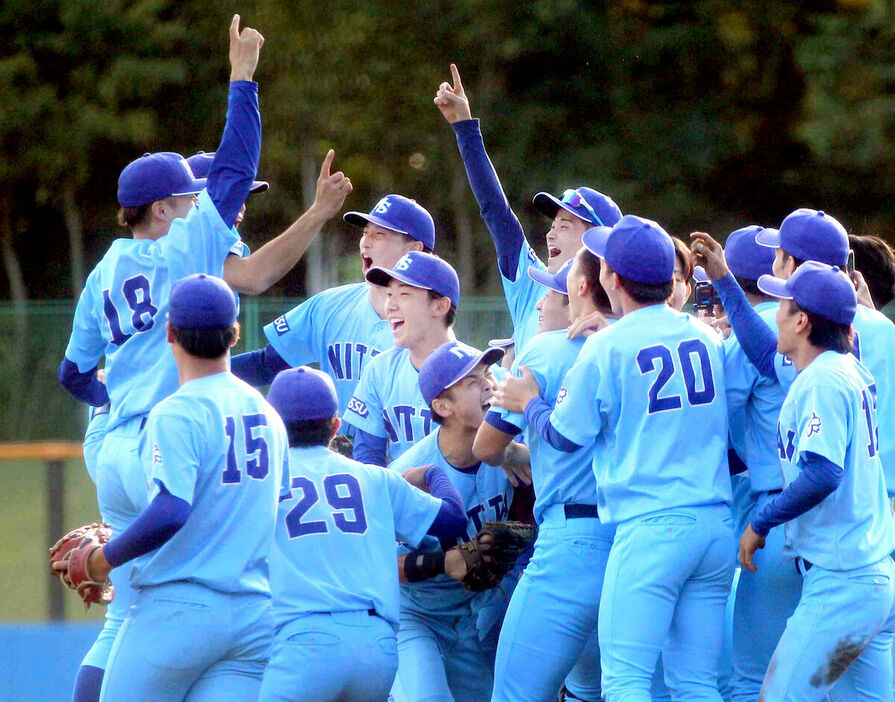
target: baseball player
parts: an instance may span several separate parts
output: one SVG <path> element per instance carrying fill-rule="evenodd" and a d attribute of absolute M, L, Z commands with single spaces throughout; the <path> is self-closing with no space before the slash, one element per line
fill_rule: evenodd
<path fill-rule="evenodd" d="M 691 286 L 690 281 L 693 277 L 694 266 L 689 248 L 685 243 L 676 237 L 672 237 L 675 250 L 675 262 L 673 278 L 673 292 L 667 303 L 675 310 L 682 311 L 691 293 Z"/>
<path fill-rule="evenodd" d="M 386 318 L 386 291 L 381 287 L 363 282 L 336 287 L 320 292 L 267 325 L 263 330 L 269 343 L 262 349 L 235 357 L 233 372 L 255 386 L 269 384 L 279 370 L 315 362 L 334 379 L 340 401 L 340 412 L 344 414 L 357 386 L 363 370 L 372 358 L 393 345 L 389 324 Z M 364 276 L 374 267 L 391 269 L 403 255 L 412 251 L 431 251 L 435 244 L 435 227 L 431 215 L 415 201 L 395 194 L 383 196 L 370 213 L 350 212 L 343 216 L 349 224 L 363 229 L 359 252 Z"/>
<path fill-rule="evenodd" d="M 690 316 L 675 311 L 666 304 L 672 288 L 675 249 L 669 236 L 656 222 L 628 215 L 609 230 L 595 228 L 584 235 L 587 248 L 601 257 L 600 280 L 621 320 L 587 339 L 557 398 L 556 410 L 539 397 L 539 386 L 530 372 L 507 380 L 494 402 L 514 412 L 525 411 L 527 421 L 554 447 L 569 452 L 593 445 L 593 468 L 597 481 L 597 503 L 601 523 L 618 524 L 603 583 L 598 622 L 603 696 L 614 701 L 649 700 L 652 674 L 661 649 L 667 684 L 674 697 L 721 700 L 716 684 L 724 616 L 733 570 L 734 539 L 727 459 L 727 421 L 721 341 L 717 334 Z"/>
<path fill-rule="evenodd" d="M 891 643 L 895 625 L 892 608 L 895 597 L 895 568 L 889 555 L 895 546 L 895 529 L 879 454 L 879 428 L 875 410 L 877 389 L 874 378 L 852 354 L 853 332 L 851 325 L 858 307 L 853 282 L 836 267 L 813 261 L 802 263 L 787 280 L 765 275 L 757 281 L 761 291 L 784 300 L 777 309 L 777 335 L 743 302 L 744 296 L 727 272 L 718 244 L 701 235 L 698 251 L 710 276 L 725 286 L 728 314 L 751 361 L 764 376 L 775 377 L 775 352 L 787 355 L 798 373 L 781 408 L 777 430 L 777 451 L 786 486 L 783 492 L 760 509 L 740 538 L 740 560 L 746 570 L 756 570 L 754 555 L 774 527 L 785 523 L 786 539 L 797 556 L 796 564 L 804 578 L 799 602 L 776 648 L 761 689 L 762 700 L 816 700 L 827 698 L 889 700 L 892 686 Z"/>
<path fill-rule="evenodd" d="M 131 229 L 133 239 L 117 239 L 89 276 L 77 305 L 71 337 L 58 372 L 59 381 L 79 400 L 98 407 L 112 400 L 104 435 L 96 460 L 96 481 L 100 513 L 116 535 L 122 533 L 146 505 L 146 484 L 137 446 L 150 408 L 178 388 L 177 369 L 166 339 L 163 320 L 172 283 L 194 272 L 223 273 L 226 258 L 237 259 L 243 247 L 232 225 L 254 178 L 260 147 L 260 118 L 257 101 L 257 84 L 252 81 L 263 37 L 249 27 L 239 31 L 239 15 L 233 17 L 230 29 L 231 76 L 227 124 L 207 182 L 196 180 L 183 158 L 173 153 L 147 154 L 126 166 L 119 179 L 120 220 Z M 134 595 L 124 571 L 111 574 L 117 592 L 99 637 L 83 661 L 75 686 L 75 702 L 96 700 L 109 651 Z M 97 364 L 105 356 L 105 384 L 96 376 Z"/>
<path fill-rule="evenodd" d="M 503 615 L 508 596 L 501 587 L 477 593 L 468 591 L 457 581 L 444 574 L 430 579 L 404 584 L 401 588 L 401 615 L 398 636 L 399 667 L 393 694 L 401 702 L 452 700 L 471 702 L 490 700 L 493 680 L 492 670 L 497 628 Z M 493 381 L 488 367 L 503 356 L 501 349 L 481 351 L 453 341 L 442 345 L 429 356 L 419 370 L 419 388 L 437 428 L 391 463 L 390 468 L 400 472 L 419 466 L 435 465 L 443 470 L 460 494 L 468 520 L 462 540 L 472 539 L 487 520 L 501 521 L 507 518 L 514 490 L 500 467 L 480 463 L 472 451 L 473 441 L 493 393 Z M 429 537 L 421 546 L 422 552 L 439 552 L 457 544 L 458 540 L 439 542 Z"/>
<path fill-rule="evenodd" d="M 459 280 L 455 271 L 449 263 L 430 253 L 411 251 L 403 256 L 391 269 L 377 266 L 366 272 L 367 282 L 385 289 L 386 299 L 384 311 L 391 330 L 395 347 L 377 356 L 366 364 L 354 394 L 347 406 L 346 420 L 355 427 L 354 458 L 362 462 L 385 466 L 430 432 L 433 428 L 431 412 L 420 391 L 418 370 L 433 351 L 444 343 L 454 340 L 453 324 L 460 298 Z"/>
<path fill-rule="evenodd" d="M 874 308 L 881 310 L 889 304 L 895 297 L 895 251 L 880 237 L 868 235 L 857 235 L 849 234 L 849 241 L 850 249 L 854 252 L 855 274 L 865 278 Z"/>
<path fill-rule="evenodd" d="M 328 450 L 326 445 L 339 429 L 338 400 L 332 379 L 324 373 L 304 366 L 279 373 L 267 397 L 285 421 L 289 444 L 290 479 L 281 497 L 274 545 L 270 555 L 271 585 L 277 634 L 260 693 L 260 700 L 359 701 L 386 700 L 399 663 L 395 637 L 399 616 L 399 591 L 394 562 L 395 538 L 416 547 L 427 534 L 440 539 L 455 539 L 467 530 L 462 500 L 441 468 L 432 466 L 424 471 L 425 492 L 410 485 L 398 473 L 364 465 Z"/>
<path fill-rule="evenodd" d="M 523 350 L 525 345 L 537 332 L 537 312 L 534 306 L 543 295 L 542 289 L 526 274 L 530 266 L 545 267 L 527 241 L 521 226 L 504 193 L 495 170 L 485 150 L 478 120 L 472 118 L 469 102 L 462 85 L 457 67 L 451 63 L 453 86 L 445 82 L 438 89 L 435 102 L 445 118 L 453 127 L 470 184 L 497 250 L 499 270 L 514 328 L 517 349 Z M 536 195 L 533 201 L 538 210 L 553 221 L 546 237 L 548 251 L 547 270 L 554 273 L 580 249 L 582 233 L 592 226 L 613 226 L 621 217 L 621 211 L 611 198 L 589 188 L 581 187 L 565 191 L 560 199 L 543 192 Z"/>
<path fill-rule="evenodd" d="M 229 349 L 239 340 L 235 295 L 222 279 L 195 273 L 173 284 L 169 298 L 167 331 L 182 386 L 150 411 L 144 436 L 150 503 L 128 529 L 103 546 L 95 546 L 87 560 L 86 572 L 102 582 L 111 570 L 143 556 L 132 568 L 131 581 L 138 593 L 111 650 L 100 700 L 256 700 L 273 633 L 266 558 L 272 545 L 280 487 L 289 476 L 285 466 L 288 439 L 281 419 L 258 392 L 229 373 Z"/>
<path fill-rule="evenodd" d="M 492 463 L 515 435 L 524 430 L 530 452 L 535 494 L 534 518 L 540 527 L 534 555 L 514 592 L 501 631 L 496 658 L 493 702 L 553 699 L 566 677 L 566 700 L 601 700 L 599 656 L 596 627 L 603 576 L 616 527 L 602 524 L 598 518 L 596 485 L 591 466 L 593 447 L 586 446 L 571 454 L 555 450 L 527 425 L 524 415 L 496 409 L 489 411 L 477 433 L 474 449 L 479 459 Z M 554 276 L 534 267 L 529 271 L 552 294 L 566 294 L 568 300 L 566 325 L 573 319 L 597 309 L 612 318 L 610 303 L 599 281 L 600 260 L 584 247 Z M 515 363 L 513 373 L 517 376 L 522 365 L 536 377 L 541 395 L 553 406 L 567 371 L 573 366 L 584 342 L 582 335 L 569 340 L 564 330 L 542 332 L 532 339 Z"/>

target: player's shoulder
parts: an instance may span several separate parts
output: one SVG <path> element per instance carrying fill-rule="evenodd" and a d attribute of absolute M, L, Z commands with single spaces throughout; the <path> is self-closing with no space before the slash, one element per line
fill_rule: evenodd
<path fill-rule="evenodd" d="M 863 305 L 858 305 L 857 307 L 853 325 L 860 334 L 862 326 L 874 332 L 887 333 L 895 332 L 895 323 L 880 311 L 869 308 Z M 889 353 L 895 353 L 895 349 L 891 349 Z"/>
<path fill-rule="evenodd" d="M 306 302 L 312 302 L 319 304 L 325 305 L 332 309 L 339 309 L 343 306 L 359 300 L 366 299 L 369 293 L 369 287 L 367 283 L 363 282 L 356 282 L 333 287 L 325 289 L 311 296 Z"/>
<path fill-rule="evenodd" d="M 388 465 L 390 469 L 401 471 L 414 467 L 437 463 L 440 455 L 437 442 L 438 430 L 435 430 L 422 439 L 416 442 L 406 450 L 397 458 Z"/>
<path fill-rule="evenodd" d="M 378 373 L 387 373 L 395 371 L 407 364 L 410 364 L 409 355 L 409 350 L 404 348 L 393 347 L 378 354 L 367 362 L 363 372 Z M 367 371 L 368 367 L 371 370 Z"/>

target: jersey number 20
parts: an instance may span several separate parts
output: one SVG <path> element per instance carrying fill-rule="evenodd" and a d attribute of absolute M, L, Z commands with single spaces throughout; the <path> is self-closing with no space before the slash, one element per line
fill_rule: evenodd
<path fill-rule="evenodd" d="M 350 474 L 333 474 L 323 479 L 324 494 L 327 502 L 333 509 L 332 516 L 334 525 L 343 533 L 356 534 L 364 534 L 367 529 L 363 498 L 359 483 L 356 477 Z M 285 517 L 285 522 L 290 539 L 317 533 L 328 533 L 329 527 L 325 520 L 316 520 L 302 521 L 302 517 L 320 500 L 316 484 L 305 476 L 291 478 L 291 489 L 301 491 L 301 498 Z"/>
<path fill-rule="evenodd" d="M 684 378 L 688 402 L 692 406 L 709 404 L 716 398 L 709 353 L 703 341 L 696 339 L 682 341 L 677 348 L 677 355 Z M 682 408 L 682 397 L 678 395 L 668 395 L 660 397 L 661 391 L 675 373 L 676 367 L 671 351 L 665 345 L 654 345 L 640 350 L 636 358 L 641 374 L 656 372 L 656 362 L 659 362 L 658 374 L 650 387 L 648 412 L 649 414 Z M 694 356 L 698 358 L 702 389 L 697 389 L 696 372 L 694 366 Z"/>

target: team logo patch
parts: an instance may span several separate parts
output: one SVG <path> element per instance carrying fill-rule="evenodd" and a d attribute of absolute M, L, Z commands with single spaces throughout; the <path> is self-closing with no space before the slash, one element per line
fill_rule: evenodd
<path fill-rule="evenodd" d="M 532 248 L 529 247 L 527 251 L 527 256 L 529 259 L 531 263 L 536 264 L 538 261 L 537 256 L 535 252 Z"/>
<path fill-rule="evenodd" d="M 386 197 L 381 199 L 372 212 L 378 214 L 383 214 L 387 213 L 391 205 L 391 203 L 388 197 Z"/>
<path fill-rule="evenodd" d="M 809 421 L 808 426 L 808 431 L 807 438 L 815 434 L 819 434 L 821 430 L 821 419 L 814 413 L 812 413 L 812 417 Z"/>
<path fill-rule="evenodd" d="M 290 331 L 290 328 L 285 316 L 280 316 L 273 321 L 274 328 L 278 335 L 282 336 Z"/>
<path fill-rule="evenodd" d="M 405 255 L 398 261 L 393 270 L 398 271 L 405 271 L 410 267 L 412 259 L 407 255 Z"/>
<path fill-rule="evenodd" d="M 348 404 L 347 409 L 354 412 L 362 417 L 367 417 L 369 413 L 364 402 L 356 398 L 351 398 Z"/>
<path fill-rule="evenodd" d="M 160 450 L 158 444 L 154 442 L 152 449 L 152 464 L 153 466 L 162 464 L 162 458 Z"/>
<path fill-rule="evenodd" d="M 563 384 L 558 394 L 556 404 L 558 405 L 562 403 L 565 399 L 567 395 L 567 390 L 564 384 Z"/>

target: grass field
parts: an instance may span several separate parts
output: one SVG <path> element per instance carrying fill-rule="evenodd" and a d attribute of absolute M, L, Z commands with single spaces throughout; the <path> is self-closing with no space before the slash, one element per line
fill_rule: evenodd
<path fill-rule="evenodd" d="M 50 535 L 46 533 L 47 505 L 45 464 L 39 461 L 17 462 L 0 460 L 0 483 L 3 487 L 0 497 L 0 533 L 6 533 L 5 545 L 0 550 L 0 582 L 7 583 L 8 596 L 0 600 L 0 621 L 45 621 L 48 616 L 47 598 L 50 587 L 64 589 L 65 612 L 68 621 L 97 621 L 102 619 L 104 608 L 94 606 L 85 614 L 83 605 L 74 593 L 67 590 L 60 582 L 49 575 L 48 546 L 62 534 Z M 64 515 L 66 530 L 98 519 L 95 489 L 81 461 L 72 461 L 65 464 L 65 494 Z"/>

